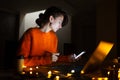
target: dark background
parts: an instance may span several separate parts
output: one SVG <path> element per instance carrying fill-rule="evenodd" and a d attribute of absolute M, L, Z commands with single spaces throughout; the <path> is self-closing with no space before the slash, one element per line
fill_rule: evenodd
<path fill-rule="evenodd" d="M 100 40 L 104 40 L 109 41 L 115 43 L 115 45 L 109 55 L 110 59 L 111 57 L 113 58 L 119 56 L 120 56 L 120 39 L 119 35 L 120 31 L 120 7 L 119 5 L 120 1 L 118 0 L 111 0 L 110 1 L 109 5 L 107 2 L 110 0 L 101 0 L 100 1 L 94 0 L 61 0 L 66 4 L 70 6 L 62 5 L 61 4 L 63 3 L 60 3 L 54 0 L 43 0 L 45 1 L 37 0 L 5 0 L 0 2 L 0 70 L 14 70 L 16 67 L 16 51 L 18 44 L 19 37 L 20 19 L 21 19 L 20 15 L 24 13 L 35 11 L 42 9 L 44 9 L 51 5 L 57 5 L 69 11 L 73 12 L 71 16 L 72 18 L 72 30 L 71 39 L 72 43 L 69 44 L 65 43 L 64 48 L 64 52 L 67 54 L 69 54 L 69 52 L 79 52 L 78 48 L 79 49 L 88 51 L 87 52 L 84 57 L 86 58 L 84 62 L 86 62 L 96 47 Z M 110 19 L 104 19 L 106 24 L 109 26 L 115 24 L 113 24 L 108 21 L 114 19 L 111 17 L 116 17 L 113 21 L 113 23 L 114 21 L 116 26 L 114 26 L 116 30 L 115 29 L 116 34 L 115 35 L 111 35 L 112 33 L 112 28 L 105 28 L 106 26 L 103 28 L 106 29 L 106 34 L 100 34 L 100 36 L 97 35 L 99 35 L 98 32 L 105 33 L 105 31 L 98 30 L 98 27 L 96 26 L 101 25 L 95 20 L 98 20 L 97 14 L 98 9 L 102 10 L 103 9 L 105 8 L 110 9 L 109 6 L 114 6 L 113 10 L 115 10 L 115 12 L 111 10 L 112 13 L 116 13 L 112 15 L 110 15 Z M 101 8 L 99 8 L 102 4 L 103 3 L 104 5 L 104 7 Z M 107 12 L 105 14 L 103 10 L 101 15 L 99 16 L 106 14 Z M 110 35 L 106 35 L 107 33 L 111 33 Z M 115 36 L 115 38 L 113 37 L 111 36 Z M 108 6 L 109 7 L 105 7 L 106 6 Z M 115 51 L 113 50 L 114 48 L 115 50 Z"/>

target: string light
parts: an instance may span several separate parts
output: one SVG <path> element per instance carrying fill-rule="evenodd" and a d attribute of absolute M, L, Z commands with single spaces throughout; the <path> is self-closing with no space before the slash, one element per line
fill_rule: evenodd
<path fill-rule="evenodd" d="M 108 76 L 110 75 L 110 71 L 107 72 Z"/>
<path fill-rule="evenodd" d="M 73 75 L 71 73 L 67 73 L 67 77 L 71 77 Z"/>
<path fill-rule="evenodd" d="M 36 75 L 38 75 L 38 72 L 36 72 Z"/>
<path fill-rule="evenodd" d="M 48 71 L 48 76 L 46 77 L 51 78 L 52 74 L 52 71 Z"/>
<path fill-rule="evenodd" d="M 71 73 L 75 73 L 75 70 L 71 70 Z"/>
<path fill-rule="evenodd" d="M 85 71 L 81 70 L 81 74 L 84 74 L 84 72 Z"/>
<path fill-rule="evenodd" d="M 25 74 L 24 70 L 22 73 L 23 74 Z"/>
<path fill-rule="evenodd" d="M 60 76 L 56 76 L 55 79 L 55 80 L 59 80 Z"/>
<path fill-rule="evenodd" d="M 118 74 L 118 79 L 120 79 L 120 69 L 119 67 Z"/>
<path fill-rule="evenodd" d="M 30 74 L 32 74 L 32 71 L 30 71 Z"/>
<path fill-rule="evenodd" d="M 31 67 L 30 70 L 33 70 Z"/>
<path fill-rule="evenodd" d="M 37 69 L 40 67 L 36 66 L 36 70 Z"/>

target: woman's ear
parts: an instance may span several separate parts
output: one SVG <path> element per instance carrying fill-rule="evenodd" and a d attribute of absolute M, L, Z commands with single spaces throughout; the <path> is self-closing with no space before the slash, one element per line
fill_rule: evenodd
<path fill-rule="evenodd" d="M 50 23 L 53 23 L 54 22 L 54 18 L 55 17 L 51 16 L 49 18 Z"/>

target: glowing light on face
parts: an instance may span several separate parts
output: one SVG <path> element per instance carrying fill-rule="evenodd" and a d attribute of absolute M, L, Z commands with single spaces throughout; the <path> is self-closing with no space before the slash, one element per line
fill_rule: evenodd
<path fill-rule="evenodd" d="M 55 32 L 61 28 L 62 28 L 62 24 L 64 17 L 63 16 L 59 16 L 59 17 L 54 18 L 54 21 L 51 25 L 53 31 Z"/>

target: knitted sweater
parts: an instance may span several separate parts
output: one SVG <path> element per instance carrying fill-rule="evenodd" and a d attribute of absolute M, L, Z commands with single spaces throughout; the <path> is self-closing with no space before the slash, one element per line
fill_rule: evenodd
<path fill-rule="evenodd" d="M 24 65 L 27 66 L 33 66 L 42 65 L 46 65 L 52 63 L 51 58 L 52 54 L 56 53 L 57 52 L 57 48 L 58 40 L 56 34 L 52 31 L 46 33 L 41 31 L 40 29 L 36 27 L 37 28 L 31 28 L 26 31 L 22 37 L 20 41 L 21 41 L 19 46 L 18 55 L 20 55 L 24 56 L 25 60 L 24 58 Z"/>

